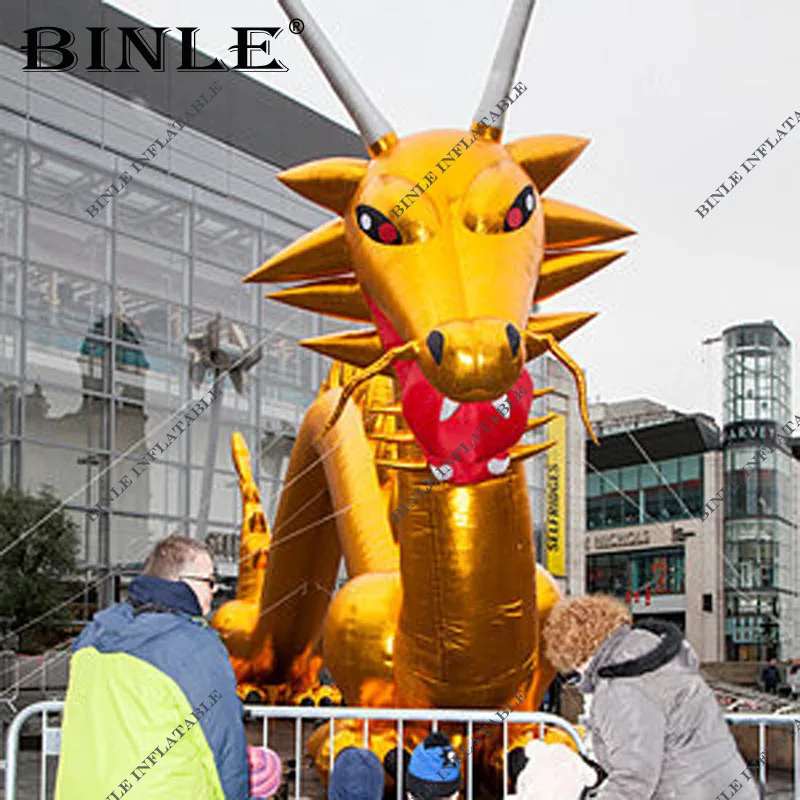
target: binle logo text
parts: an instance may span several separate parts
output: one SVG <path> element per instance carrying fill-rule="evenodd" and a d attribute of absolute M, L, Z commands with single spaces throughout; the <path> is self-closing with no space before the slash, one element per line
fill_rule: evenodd
<path fill-rule="evenodd" d="M 89 41 L 80 42 L 81 61 L 88 60 L 87 72 L 140 72 L 139 67 L 156 72 L 165 72 L 165 37 L 170 28 L 118 27 L 122 47 L 117 51 L 118 65 L 109 66 L 106 52 L 108 27 L 87 27 Z M 256 72 L 286 72 L 289 68 L 272 53 L 273 45 L 284 29 L 280 27 L 233 27 L 237 37 L 236 43 L 227 49 L 236 52 L 237 62 L 232 68 L 217 58 L 198 66 L 195 45 L 196 27 L 178 27 L 181 37 L 181 59 L 177 72 L 201 71 L 218 72 L 233 70 Z M 79 56 L 71 49 L 77 40 L 72 31 L 59 27 L 41 26 L 24 30 L 28 44 L 19 48 L 27 54 L 27 63 L 22 71 L 71 71 L 79 64 Z M 298 34 L 304 29 L 302 20 L 292 19 L 288 30 Z M 46 63 L 41 59 L 44 53 L 50 54 Z M 139 54 L 132 58 L 132 47 Z M 250 51 L 260 51 L 266 55 L 262 56 Z"/>

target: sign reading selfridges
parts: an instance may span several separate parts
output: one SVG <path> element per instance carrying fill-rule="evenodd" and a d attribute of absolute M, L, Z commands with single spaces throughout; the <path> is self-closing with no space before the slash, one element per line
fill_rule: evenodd
<path fill-rule="evenodd" d="M 225 72 L 229 70 L 268 72 L 286 72 L 289 68 L 272 54 L 272 46 L 284 28 L 276 27 L 234 27 L 238 41 L 227 50 L 237 52 L 237 63 L 233 68 L 216 58 L 203 65 L 196 64 L 195 35 L 199 29 L 195 27 L 176 27 L 181 34 L 181 61 L 176 71 L 216 71 Z M 86 27 L 89 34 L 89 62 L 85 69 L 90 72 L 140 72 L 131 62 L 131 45 L 139 54 L 134 60 L 141 66 L 155 72 L 165 72 L 165 35 L 170 28 L 148 28 L 142 27 L 118 27 L 121 36 L 122 54 L 118 67 L 106 63 L 106 33 L 111 29 L 104 27 Z M 53 26 L 40 26 L 24 30 L 28 44 L 19 48 L 27 54 L 27 64 L 22 71 L 71 71 L 79 64 L 79 56 L 70 48 L 75 42 L 75 33 L 64 28 Z M 250 63 L 252 50 L 261 50 L 269 60 L 260 64 Z M 46 52 L 61 58 L 58 63 L 43 65 L 41 55 Z M 293 19 L 288 29 L 294 33 L 300 33 L 304 26 L 301 20 Z M 253 41 L 253 33 L 265 34 L 267 38 L 259 43 Z M 149 41 L 142 35 L 142 31 L 150 31 Z"/>

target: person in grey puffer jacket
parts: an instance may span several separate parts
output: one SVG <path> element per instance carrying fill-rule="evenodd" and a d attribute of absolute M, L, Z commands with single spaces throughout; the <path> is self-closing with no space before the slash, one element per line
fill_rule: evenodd
<path fill-rule="evenodd" d="M 677 627 L 668 623 L 650 621 L 634 628 L 628 607 L 612 596 L 592 595 L 560 601 L 550 614 L 543 633 L 547 657 L 560 672 L 579 672 L 578 690 L 593 697 L 588 721 L 595 757 L 608 776 L 592 796 L 596 800 L 714 800 L 736 796 L 736 800 L 760 800 L 757 776 L 746 767 L 711 689 L 700 675 L 698 658 Z"/>

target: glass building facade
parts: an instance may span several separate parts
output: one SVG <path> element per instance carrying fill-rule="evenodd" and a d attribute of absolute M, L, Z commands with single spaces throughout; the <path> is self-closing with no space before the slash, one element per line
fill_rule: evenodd
<path fill-rule="evenodd" d="M 275 179 L 278 168 L 187 127 L 93 219 L 85 210 L 170 122 L 165 116 L 67 74 L 25 74 L 21 54 L 0 46 L 0 76 L 3 98 L 0 120 L 0 482 L 32 491 L 49 484 L 83 531 L 81 561 L 88 571 L 102 564 L 140 564 L 152 541 L 176 531 L 192 532 L 197 520 L 203 466 L 210 434 L 208 414 L 201 416 L 95 521 L 86 512 L 181 418 L 181 413 L 212 386 L 194 387 L 189 381 L 187 333 L 202 330 L 217 312 L 244 332 L 251 345 L 262 344 L 264 356 L 249 375 L 241 396 L 225 382 L 208 529 L 217 537 L 237 534 L 241 511 L 238 484 L 230 453 L 231 432 L 241 430 L 247 442 L 268 515 L 272 518 L 295 432 L 325 373 L 323 359 L 298 346 L 298 340 L 341 328 L 337 323 L 263 299 L 265 286 L 241 284 L 243 277 L 296 238 L 328 219 L 322 210 L 282 189 Z M 215 99 L 204 113 L 213 115 Z"/>
<path fill-rule="evenodd" d="M 790 605 L 797 587 L 793 585 L 795 550 L 794 501 L 792 479 L 792 456 L 790 450 L 775 434 L 789 435 L 782 427 L 794 418 L 791 408 L 791 343 L 771 321 L 762 323 L 740 325 L 728 329 L 723 333 L 724 347 L 725 527 L 726 643 L 727 657 L 732 660 L 763 660 L 773 657 L 788 657 L 796 652 L 796 643 L 792 642 Z M 756 459 L 756 469 L 744 469 Z M 760 454 L 763 446 L 768 449 L 763 459 Z"/>
<path fill-rule="evenodd" d="M 593 530 L 643 524 L 653 521 L 667 522 L 696 516 L 704 505 L 703 474 L 703 456 L 698 454 L 656 461 L 654 465 L 648 464 L 634 465 L 594 472 L 587 475 L 587 529 Z"/>
<path fill-rule="evenodd" d="M 683 548 L 665 548 L 649 550 L 640 550 L 623 553 L 613 553 L 589 556 L 587 566 L 587 592 L 592 593 L 598 592 L 614 595 L 624 599 L 630 592 L 642 592 L 649 587 L 653 595 L 683 595 L 686 591 L 686 572 L 685 553 Z"/>

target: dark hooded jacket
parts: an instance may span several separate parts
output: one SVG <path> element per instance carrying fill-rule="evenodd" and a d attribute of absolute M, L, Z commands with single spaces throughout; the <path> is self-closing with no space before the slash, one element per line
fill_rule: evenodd
<path fill-rule="evenodd" d="M 132 787 L 139 790 L 133 797 L 160 799 L 248 800 L 249 774 L 241 704 L 236 694 L 236 680 L 225 648 L 218 635 L 202 617 L 197 598 L 187 584 L 139 575 L 131 584 L 128 601 L 99 612 L 74 643 L 62 728 L 62 745 L 55 796 L 56 800 L 82 800 L 89 798 L 120 800 Z"/>
<path fill-rule="evenodd" d="M 583 694 L 592 694 L 589 727 L 596 760 L 609 776 L 591 797 L 601 800 L 726 800 L 735 794 L 737 800 L 758 800 L 757 774 L 748 769 L 738 750 L 714 694 L 700 675 L 697 657 L 676 627 L 669 624 L 657 623 L 633 629 L 625 625 L 607 637 L 593 656 L 578 685 Z"/>

